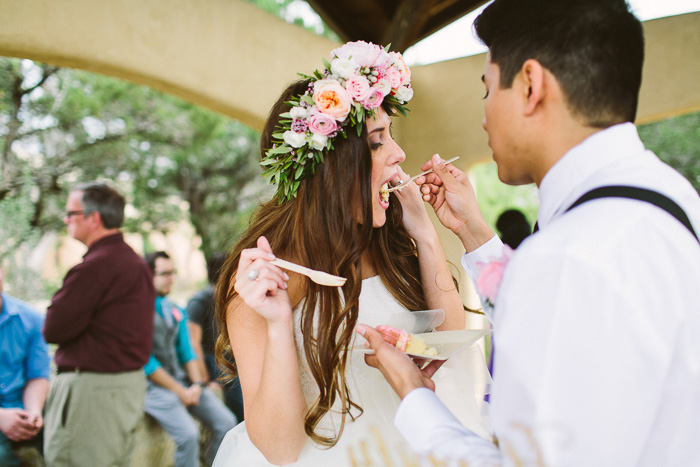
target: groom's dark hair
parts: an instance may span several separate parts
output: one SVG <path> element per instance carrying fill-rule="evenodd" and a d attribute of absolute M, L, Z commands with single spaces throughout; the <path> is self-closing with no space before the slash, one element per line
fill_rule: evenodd
<path fill-rule="evenodd" d="M 633 122 L 636 115 L 644 55 L 644 39 L 642 24 L 629 10 L 627 2 L 623 0 L 495 0 L 476 20 L 474 26 L 477 35 L 489 49 L 491 62 L 500 66 L 500 88 L 510 88 L 515 77 L 526 60 L 535 59 L 554 75 L 562 88 L 571 112 L 582 117 L 588 125 L 601 128 L 628 121 Z"/>

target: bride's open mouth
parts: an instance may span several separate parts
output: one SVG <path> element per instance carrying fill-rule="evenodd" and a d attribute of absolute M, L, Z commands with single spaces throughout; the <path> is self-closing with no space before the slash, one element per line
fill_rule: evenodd
<path fill-rule="evenodd" d="M 389 183 L 387 182 L 380 187 L 379 194 L 380 201 L 382 205 L 386 204 L 385 209 L 389 204 L 390 192 L 388 191 L 389 187 Z"/>

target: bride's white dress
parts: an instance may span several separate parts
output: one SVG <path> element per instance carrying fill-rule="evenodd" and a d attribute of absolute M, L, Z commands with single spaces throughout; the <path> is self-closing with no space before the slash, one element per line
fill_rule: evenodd
<path fill-rule="evenodd" d="M 393 419 L 400 400 L 378 370 L 366 365 L 362 353 L 352 351 L 347 378 L 351 393 L 351 399 L 363 408 L 364 412 L 354 422 L 347 416 L 344 430 L 337 444 L 329 449 L 324 449 L 308 441 L 294 465 L 343 467 L 357 465 L 386 465 L 387 455 L 396 462 L 401 460 L 409 449 L 394 426 Z M 449 359 L 433 377 L 440 398 L 466 426 L 484 437 L 490 436 L 490 430 L 483 406 L 483 396 L 490 380 L 480 349 L 474 345 Z M 359 322 L 373 326 L 385 324 L 415 332 L 424 332 L 437 324 L 429 322 L 434 313 L 411 312 L 400 305 L 383 284 L 379 276 L 363 280 L 359 304 Z M 227 433 L 214 460 L 214 467 L 253 466 L 267 466 L 271 465 L 249 439 L 244 421 Z M 308 404 L 314 401 L 318 394 L 317 386 L 308 370 L 302 351 L 299 355 L 302 387 Z M 329 411 L 319 425 L 324 435 L 334 433 L 340 425 L 340 415 Z M 297 348 L 302 349 L 301 334 L 297 325 Z"/>

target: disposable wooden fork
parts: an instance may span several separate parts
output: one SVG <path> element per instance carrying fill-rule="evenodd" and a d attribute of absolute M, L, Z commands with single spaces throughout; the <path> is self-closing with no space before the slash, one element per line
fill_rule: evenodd
<path fill-rule="evenodd" d="M 408 181 L 402 182 L 397 185 L 388 188 L 386 192 L 391 192 L 405 187 L 409 182 L 414 180 L 421 176 L 431 173 L 435 170 L 430 169 L 429 170 L 422 172 L 419 174 L 410 178 Z M 444 162 L 445 164 L 453 162 L 457 160 L 461 156 L 457 156 Z"/>
<path fill-rule="evenodd" d="M 296 272 L 304 275 L 310 278 L 314 282 L 321 285 L 336 287 L 344 285 L 347 279 L 345 278 L 329 274 L 325 272 L 315 270 L 302 266 L 277 258 L 271 261 L 271 263 L 281 268 Z"/>

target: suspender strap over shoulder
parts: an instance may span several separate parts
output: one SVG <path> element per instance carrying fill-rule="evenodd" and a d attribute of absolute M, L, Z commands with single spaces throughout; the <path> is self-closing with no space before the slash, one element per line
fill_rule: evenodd
<path fill-rule="evenodd" d="M 679 205 L 666 196 L 655 191 L 643 188 L 631 186 L 603 186 L 589 191 L 583 195 L 564 211 L 567 212 L 588 201 L 601 198 L 625 198 L 638 200 L 650 203 L 664 210 L 674 217 L 686 227 L 700 244 L 700 241 L 687 215 Z"/>

